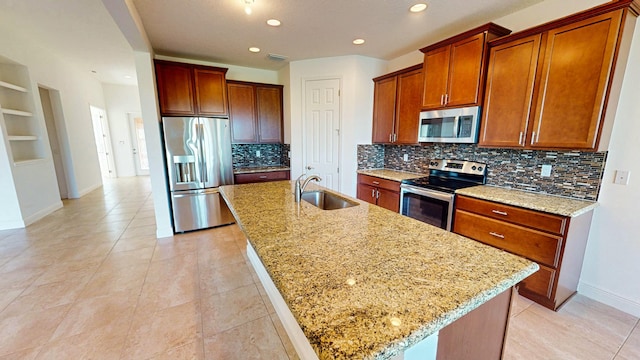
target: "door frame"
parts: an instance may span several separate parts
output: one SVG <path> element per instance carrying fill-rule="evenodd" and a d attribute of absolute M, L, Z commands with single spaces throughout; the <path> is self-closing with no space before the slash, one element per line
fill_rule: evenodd
<path fill-rule="evenodd" d="M 110 130 L 106 110 L 97 106 L 89 104 L 90 109 L 90 113 L 94 130 L 94 136 L 96 133 L 95 128 L 97 120 L 100 125 L 100 129 L 104 137 L 105 150 L 106 154 L 105 154 L 107 162 L 108 178 L 117 178 L 117 174 L 111 141 Z M 98 119 L 94 118 L 94 113 L 100 113 L 100 118 Z M 97 142 L 95 145 L 96 150 L 96 154 L 99 158 L 97 146 Z M 104 178 L 103 172 L 101 168 L 101 177 Z"/>
<path fill-rule="evenodd" d="M 302 114 L 301 118 L 302 122 L 301 127 L 302 131 L 301 135 L 302 155 L 302 164 L 301 173 L 304 174 L 306 169 L 305 165 L 307 162 L 307 149 L 306 136 L 307 132 L 306 103 L 307 85 L 310 81 L 333 80 L 338 80 L 338 106 L 339 117 L 338 151 L 338 167 L 337 180 L 338 184 L 337 189 L 332 189 L 339 192 L 342 187 L 342 175 L 344 171 L 342 164 L 342 160 L 343 128 L 343 108 L 342 99 L 343 77 L 338 75 L 335 76 L 327 76 L 305 77 L 301 78 L 302 84 L 302 105 L 301 103 Z"/>
<path fill-rule="evenodd" d="M 60 91 L 45 85 L 38 83 L 37 86 L 38 90 L 39 104 L 43 113 L 43 119 L 45 123 L 45 130 L 48 121 L 42 103 L 41 90 L 45 91 L 51 106 L 52 118 L 50 119 L 51 125 L 55 128 L 56 134 L 55 140 L 57 141 L 60 153 L 61 167 L 60 169 L 56 166 L 53 157 L 53 151 L 51 151 L 52 160 L 54 164 L 54 169 L 56 172 L 56 182 L 58 176 L 64 178 L 66 190 L 66 194 L 60 194 L 60 199 L 65 199 L 72 198 L 72 194 L 76 193 L 77 190 L 72 182 L 72 177 L 70 171 L 73 167 L 73 163 L 70 150 L 69 139 L 66 132 L 66 125 L 63 112 Z M 49 132 L 47 130 L 47 138 L 49 148 L 51 149 L 50 138 Z"/>
<path fill-rule="evenodd" d="M 136 117 L 142 119 L 142 116 L 140 112 L 127 112 L 127 117 L 129 130 L 129 134 L 131 137 L 131 142 L 130 140 L 132 151 L 135 146 L 136 150 L 136 154 L 132 154 L 136 176 L 149 176 L 149 169 L 145 170 L 141 168 L 140 160 L 138 155 L 140 152 L 140 145 L 137 140 L 136 128 L 134 122 Z M 145 145 L 145 152 L 146 150 L 146 143 Z M 143 122 L 144 125 L 144 119 Z M 147 159 L 148 162 L 148 156 Z"/>

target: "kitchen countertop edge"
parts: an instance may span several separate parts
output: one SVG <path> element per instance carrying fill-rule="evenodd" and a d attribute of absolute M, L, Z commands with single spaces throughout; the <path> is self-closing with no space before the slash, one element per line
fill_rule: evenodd
<path fill-rule="evenodd" d="M 588 212 L 594 209 L 598 206 L 598 202 L 570 198 L 554 195 L 488 185 L 480 185 L 456 190 L 456 194 L 505 204 L 558 215 L 570 217 L 575 217 Z"/>
<path fill-rule="evenodd" d="M 243 167 L 237 168 L 233 170 L 234 175 L 239 174 L 246 174 L 266 172 L 285 171 L 290 171 L 290 167 L 282 165 L 276 165 L 272 166 L 265 166 L 247 167 Z"/>
<path fill-rule="evenodd" d="M 427 174 L 416 173 L 410 172 L 391 169 L 379 168 L 381 169 L 365 169 L 357 170 L 357 173 L 360 174 L 377 177 L 389 180 L 400 182 L 403 180 L 412 179 L 427 176 Z"/>

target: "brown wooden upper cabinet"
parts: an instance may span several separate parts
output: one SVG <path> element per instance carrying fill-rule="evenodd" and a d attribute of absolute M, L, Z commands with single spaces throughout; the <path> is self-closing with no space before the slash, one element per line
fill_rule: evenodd
<path fill-rule="evenodd" d="M 420 103 L 422 96 L 423 79 L 422 72 L 422 63 L 411 67 L 378 77 L 373 79 L 374 83 L 373 135 L 372 139 L 373 143 L 418 144 L 418 137 L 419 115 L 421 108 Z"/>
<path fill-rule="evenodd" d="M 262 84 L 229 80 L 227 84 L 229 103 L 229 109 L 232 131 L 232 143 L 283 143 L 283 85 Z"/>
<path fill-rule="evenodd" d="M 228 116 L 225 77 L 227 69 L 194 65 L 167 61 L 155 60 L 155 67 L 161 115 L 185 116 L 192 115 L 217 116 Z"/>
<path fill-rule="evenodd" d="M 473 106 L 480 105 L 484 85 L 483 76 L 487 58 L 486 43 L 490 40 L 509 34 L 511 30 L 489 23 L 466 32 L 421 49 L 424 54 L 423 71 L 424 75 L 422 108 L 426 110 L 440 109 L 464 106 Z"/>
<path fill-rule="evenodd" d="M 490 52 L 479 145 L 487 147 L 506 147 L 540 149 L 576 149 L 593 150 L 597 149 L 612 82 L 612 74 L 621 39 L 624 21 L 629 14 L 631 0 L 611 2 L 489 43 Z"/>

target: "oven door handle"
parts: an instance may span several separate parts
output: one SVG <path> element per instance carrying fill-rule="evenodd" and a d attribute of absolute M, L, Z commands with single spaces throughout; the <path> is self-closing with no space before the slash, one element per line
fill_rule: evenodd
<path fill-rule="evenodd" d="M 401 192 L 406 193 L 406 192 L 410 193 L 414 193 L 418 195 L 426 196 L 440 200 L 449 202 L 453 200 L 454 194 L 440 192 L 436 191 L 432 191 L 427 189 L 416 187 L 409 185 L 401 185 Z"/>

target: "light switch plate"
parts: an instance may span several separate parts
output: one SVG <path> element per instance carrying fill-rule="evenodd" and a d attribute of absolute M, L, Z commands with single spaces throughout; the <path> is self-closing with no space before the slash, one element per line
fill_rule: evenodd
<path fill-rule="evenodd" d="M 549 177 L 551 176 L 552 166 L 547 164 L 548 165 L 542 165 L 541 174 L 542 177 Z"/>
<path fill-rule="evenodd" d="M 617 170 L 616 169 L 614 182 L 615 184 L 626 185 L 629 183 L 630 171 L 624 170 Z"/>
<path fill-rule="evenodd" d="M 403 159 L 406 163 L 408 160 L 408 154 L 404 154 L 403 157 Z"/>
<path fill-rule="evenodd" d="M 261 155 L 261 154 L 260 150 L 256 150 L 256 157 L 260 157 Z"/>

